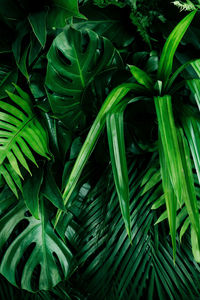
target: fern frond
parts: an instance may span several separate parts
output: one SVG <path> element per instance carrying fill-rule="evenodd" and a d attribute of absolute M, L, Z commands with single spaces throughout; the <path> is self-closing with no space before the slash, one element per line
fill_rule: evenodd
<path fill-rule="evenodd" d="M 8 102 L 6 99 L 0 101 L 0 173 L 4 178 L 6 182 L 16 196 L 18 196 L 17 187 L 21 190 L 21 181 L 20 177 L 23 178 L 20 168 L 20 164 L 22 166 L 31 174 L 27 161 L 27 159 L 31 160 L 36 166 L 37 164 L 31 150 L 35 151 L 38 154 L 49 159 L 48 138 L 46 132 L 37 118 L 36 114 L 33 110 L 32 104 L 28 94 L 15 85 L 17 91 L 19 95 L 6 91 L 11 101 Z"/>
<path fill-rule="evenodd" d="M 180 9 L 180 11 L 192 11 L 196 9 L 195 3 L 194 5 L 191 1 L 187 0 L 185 1 L 187 2 L 179 1 L 173 1 L 172 3 Z M 198 8 L 198 5 L 197 6 Z"/>

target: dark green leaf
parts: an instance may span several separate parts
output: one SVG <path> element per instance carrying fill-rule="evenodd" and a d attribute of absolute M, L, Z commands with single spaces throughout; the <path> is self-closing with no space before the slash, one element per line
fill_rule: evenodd
<path fill-rule="evenodd" d="M 21 288 L 32 292 L 35 289 L 49 290 L 69 274 L 70 270 L 69 264 L 71 263 L 72 257 L 72 253 L 63 242 L 55 233 L 50 223 L 47 218 L 47 210 L 44 206 L 43 201 L 41 201 L 41 220 L 37 220 L 33 217 L 26 216 L 26 209 L 24 206 L 23 202 L 18 203 L 15 207 L 11 208 L 0 220 L 0 247 L 3 251 L 3 257 L 0 264 L 0 271 L 9 281 L 11 283 L 16 286 L 20 283 Z M 22 268 L 22 272 L 20 277 L 17 284 L 16 279 L 17 269 L 25 253 L 28 254 Z M 33 288 L 32 283 L 32 279 L 33 273 L 39 265 L 40 269 L 39 273 L 37 273 L 38 279 L 38 286 Z M 12 232 L 16 232 L 16 226 L 22 223 L 27 224 L 21 229 L 21 233 L 12 236 Z M 10 244 L 5 248 L 1 248 L 5 245 L 8 235 L 12 237 Z M 56 256 L 60 266 L 56 264 L 55 254 Z"/>
<path fill-rule="evenodd" d="M 7 95 L 6 90 L 10 91 L 8 92 L 13 92 L 14 88 L 15 87 L 11 84 L 14 83 L 16 83 L 18 75 L 18 74 L 17 70 L 13 68 L 11 69 L 10 67 L 1 65 L 0 70 L 0 99 L 2 99 L 6 97 Z"/>
<path fill-rule="evenodd" d="M 64 202 L 62 196 L 62 195 L 57 185 L 50 169 L 51 168 L 48 168 L 45 173 L 44 184 L 42 188 L 42 194 L 56 207 L 62 210 L 65 210 Z"/>
<path fill-rule="evenodd" d="M 28 19 L 35 35 L 42 46 L 44 48 L 46 41 L 46 37 L 47 33 L 46 28 L 46 24 L 47 10 L 43 10 L 45 11 L 36 12 L 38 13 L 33 13 L 29 14 Z"/>
<path fill-rule="evenodd" d="M 32 170 L 32 176 L 28 178 L 27 179 L 23 187 L 23 198 L 27 207 L 31 213 L 36 219 L 40 219 L 41 218 L 40 213 L 40 209 L 39 196 L 40 190 L 43 180 L 43 170 L 41 169 L 36 169 L 36 168 Z"/>
<path fill-rule="evenodd" d="M 48 63 L 46 79 L 46 85 L 48 89 L 48 96 L 53 113 L 69 127 L 74 129 L 79 125 L 85 121 L 85 114 L 82 105 L 84 95 L 84 91 L 97 74 L 108 69 L 118 68 L 117 61 L 121 62 L 119 54 L 108 40 L 100 37 L 94 32 L 89 30 L 86 32 L 77 31 L 72 27 L 67 26 L 62 33 L 57 36 L 52 45 L 48 53 Z"/>

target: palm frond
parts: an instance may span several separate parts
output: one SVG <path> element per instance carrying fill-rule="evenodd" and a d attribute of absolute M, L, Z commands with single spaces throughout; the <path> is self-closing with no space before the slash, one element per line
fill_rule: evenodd
<path fill-rule="evenodd" d="M 149 189 L 146 193 L 142 194 L 141 185 L 145 174 L 150 166 L 147 161 L 141 158 L 140 163 L 135 161 L 129 166 L 130 192 L 131 201 L 130 206 L 131 227 L 132 235 L 132 246 L 130 243 L 123 224 L 119 207 L 116 193 L 110 172 L 105 173 L 93 190 L 92 189 L 84 200 L 80 201 L 81 213 L 81 219 L 82 228 L 78 237 L 80 251 L 78 255 L 79 269 L 82 275 L 83 285 L 87 292 L 97 299 L 153 299 L 157 298 L 162 299 L 186 299 L 183 297 L 194 297 L 198 294 L 199 284 L 196 280 L 199 272 L 194 261 L 191 260 L 191 250 L 188 243 L 186 247 L 188 254 L 183 257 L 181 248 L 177 245 L 177 250 L 176 265 L 174 265 L 172 248 L 170 244 L 170 237 L 164 226 L 154 226 L 157 215 L 156 211 L 151 209 L 152 204 L 163 195 L 162 189 L 159 189 L 159 185 Z M 154 156 L 155 167 L 158 161 L 158 156 Z M 83 284 L 87 281 L 87 287 Z"/>

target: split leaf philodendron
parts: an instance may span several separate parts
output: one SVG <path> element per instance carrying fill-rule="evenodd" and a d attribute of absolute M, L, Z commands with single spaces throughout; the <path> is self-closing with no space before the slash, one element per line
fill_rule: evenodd
<path fill-rule="evenodd" d="M 200 222 L 199 218 L 200 198 L 200 76 L 198 5 L 195 1 L 182 1 L 178 4 L 160 0 L 80 0 L 68 1 L 42 0 L 37 3 L 25 0 L 1 0 L 0 5 L 0 211 L 0 299 L 48 300 L 53 299 L 108 300 L 133 299 L 200 299 L 199 271 L 200 253 Z M 193 3 L 191 12 L 182 12 L 176 7 L 187 3 Z"/>

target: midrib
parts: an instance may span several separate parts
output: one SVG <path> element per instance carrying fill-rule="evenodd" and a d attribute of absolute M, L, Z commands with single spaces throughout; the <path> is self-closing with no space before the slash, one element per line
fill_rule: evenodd
<path fill-rule="evenodd" d="M 78 68 L 80 75 L 81 83 L 83 87 L 84 89 L 86 85 L 84 80 L 83 75 L 79 61 L 77 53 L 75 48 L 74 46 L 74 51 L 77 63 Z"/>
<path fill-rule="evenodd" d="M 20 133 L 21 132 L 22 132 L 27 125 L 37 116 L 35 114 L 33 117 L 26 122 L 25 123 L 22 127 L 18 130 L 17 131 L 6 146 L 4 150 L 3 151 L 5 152 L 4 156 L 5 156 L 4 158 L 0 160 L 0 163 L 4 163 L 3 162 L 6 156 L 6 154 L 9 148 L 13 148 L 12 147 L 12 146 L 10 147 L 10 146 L 16 138 Z"/>

